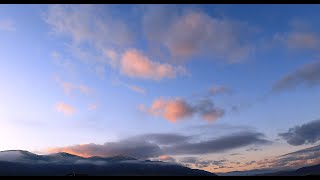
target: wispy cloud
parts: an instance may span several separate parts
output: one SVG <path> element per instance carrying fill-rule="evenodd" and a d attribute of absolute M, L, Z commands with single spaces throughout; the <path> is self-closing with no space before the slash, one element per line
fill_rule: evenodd
<path fill-rule="evenodd" d="M 191 104 L 182 98 L 177 97 L 177 98 L 170 99 L 160 98 L 155 100 L 152 104 L 150 108 L 147 108 L 143 106 L 141 106 L 140 110 L 141 110 L 155 116 L 159 116 L 171 122 L 175 122 L 189 118 L 190 118 L 196 114 L 197 114 L 204 120 L 209 121 L 207 122 L 212 122 L 223 116 L 224 116 L 224 110 L 223 110 L 219 108 L 215 107 L 212 101 L 208 99 L 203 99 L 196 102 L 194 103 L 196 104 Z"/>
<path fill-rule="evenodd" d="M 119 85 L 127 88 L 135 92 L 142 94 L 146 94 L 146 90 L 143 88 L 139 86 L 126 83 L 126 82 L 121 81 L 118 79 L 112 79 L 112 83 L 115 85 Z"/>
<path fill-rule="evenodd" d="M 191 10 L 185 9 L 182 11 L 174 6 L 161 5 L 156 7 L 149 7 L 144 15 L 143 23 L 146 34 L 148 38 L 151 42 L 156 42 L 168 49 L 172 56 L 177 57 L 182 57 L 186 58 L 204 54 L 225 60 L 231 63 L 244 61 L 253 54 L 254 48 L 253 44 L 249 43 L 248 41 L 244 41 L 244 38 L 251 39 L 247 37 L 251 34 L 250 33 L 246 34 L 243 32 L 249 32 L 254 33 L 253 28 L 249 27 L 246 23 L 239 22 L 224 18 L 213 17 L 200 10 Z"/>
<path fill-rule="evenodd" d="M 102 11 L 101 6 L 93 5 L 50 5 L 44 17 L 45 22 L 51 27 L 51 35 L 68 37 L 70 41 L 67 41 L 66 46 L 69 51 L 74 57 L 91 66 L 100 78 L 104 80 L 104 70 L 106 65 L 110 65 L 113 66 L 117 57 L 117 52 L 110 49 L 117 48 L 123 49 L 128 47 L 134 40 L 133 34 L 125 22 L 114 16 L 113 17 L 109 11 Z"/>
<path fill-rule="evenodd" d="M 81 93 L 86 95 L 90 95 L 92 94 L 94 90 L 93 89 L 88 87 L 88 86 L 81 84 L 83 85 L 77 85 L 73 83 L 69 82 L 66 82 L 62 80 L 58 77 L 55 78 L 55 79 L 58 84 L 62 87 L 64 92 L 66 95 L 70 95 L 75 91 L 77 91 Z"/>
<path fill-rule="evenodd" d="M 10 19 L 4 19 L 0 20 L 0 30 L 5 31 L 16 31 L 16 27 L 14 21 Z"/>
<path fill-rule="evenodd" d="M 124 44 L 132 42 L 133 38 L 129 28 L 125 23 L 118 19 L 113 16 L 103 16 L 105 17 L 99 16 L 102 12 L 99 6 L 93 5 L 51 5 L 48 9 L 47 13 L 45 17 L 45 21 L 52 27 L 53 33 L 60 35 L 65 35 L 70 36 L 75 43 L 80 43 L 84 42 L 93 43 L 96 47 L 100 48 L 106 45 L 115 44 Z"/>
<path fill-rule="evenodd" d="M 307 64 L 300 68 L 294 71 L 285 76 L 274 84 L 272 88 L 272 92 L 277 92 L 286 90 L 296 88 L 301 85 L 304 85 L 310 87 L 316 86 L 320 85 L 320 62 L 318 61 L 308 64 Z"/>
<path fill-rule="evenodd" d="M 290 145 L 298 146 L 301 145 L 309 144 L 313 144 L 319 141 L 320 139 L 320 130 L 319 132 L 320 124 L 320 120 L 316 120 L 303 124 L 304 125 L 294 127 L 289 129 L 288 132 L 282 133 L 279 134 L 279 136 L 286 140 Z"/>
<path fill-rule="evenodd" d="M 58 102 L 60 103 L 57 103 L 55 107 L 57 111 L 62 113 L 67 116 L 69 116 L 73 115 L 76 111 L 76 109 L 72 106 L 63 102 Z"/>
<path fill-rule="evenodd" d="M 284 33 L 278 33 L 274 35 L 273 40 L 274 43 L 281 43 L 290 50 L 296 50 L 294 51 L 301 50 L 308 50 L 319 51 L 320 39 L 320 34 L 315 31 L 312 30 L 311 23 L 310 25 L 305 21 L 297 20 L 297 19 L 290 22 L 291 31 Z"/>

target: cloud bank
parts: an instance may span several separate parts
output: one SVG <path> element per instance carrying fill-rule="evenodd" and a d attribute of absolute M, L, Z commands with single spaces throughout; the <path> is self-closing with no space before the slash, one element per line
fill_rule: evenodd
<path fill-rule="evenodd" d="M 185 136 L 178 134 L 146 134 L 128 138 L 115 142 L 108 142 L 102 145 L 96 144 L 85 144 L 66 147 L 54 148 L 49 149 L 48 152 L 52 153 L 57 152 L 65 152 L 86 157 L 97 156 L 107 157 L 112 156 L 128 156 L 140 159 L 157 158 L 161 157 L 169 160 L 164 156 L 181 155 L 192 155 L 216 153 L 223 152 L 234 149 L 251 145 L 263 145 L 271 142 L 263 138 L 263 134 L 251 132 L 243 132 L 241 133 L 232 134 L 228 136 L 220 137 L 202 141 L 193 136 Z"/>

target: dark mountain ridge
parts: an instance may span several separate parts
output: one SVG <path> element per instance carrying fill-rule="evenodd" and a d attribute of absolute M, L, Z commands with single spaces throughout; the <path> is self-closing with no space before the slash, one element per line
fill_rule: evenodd
<path fill-rule="evenodd" d="M 86 158 L 66 153 L 59 153 L 47 155 L 38 155 L 25 151 L 13 150 L 15 151 L 0 151 L 0 176 L 60 176 L 76 174 L 95 176 L 169 176 L 216 176 L 215 174 L 202 170 L 192 169 L 173 163 L 168 163 L 156 161 L 147 161 L 139 160 L 129 157 L 124 156 L 108 157 L 94 157 Z"/>

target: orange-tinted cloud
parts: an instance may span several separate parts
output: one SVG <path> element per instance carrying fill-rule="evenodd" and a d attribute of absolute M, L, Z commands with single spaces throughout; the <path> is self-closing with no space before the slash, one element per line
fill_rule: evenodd
<path fill-rule="evenodd" d="M 181 98 L 177 98 L 169 100 L 162 98 L 158 98 L 160 99 L 155 100 L 152 105 L 148 112 L 153 115 L 160 116 L 171 122 L 176 122 L 179 120 L 192 116 L 193 112 L 193 110 L 191 106 Z"/>
<path fill-rule="evenodd" d="M 159 160 L 165 162 L 176 162 L 176 161 L 173 157 L 166 155 L 161 155 L 163 156 L 159 156 Z"/>
<path fill-rule="evenodd" d="M 174 123 L 180 120 L 190 118 L 196 114 L 197 114 L 204 120 L 209 121 L 207 122 L 212 122 L 223 116 L 224 116 L 224 111 L 222 109 L 215 107 L 212 101 L 210 100 L 203 100 L 199 101 L 194 104 L 190 104 L 185 100 L 181 98 L 176 98 L 170 99 L 160 98 L 155 100 L 152 104 L 150 108 L 145 107 L 145 106 L 140 104 L 139 109 L 144 112 L 148 112 L 149 114 L 162 117 L 167 120 Z"/>
<path fill-rule="evenodd" d="M 67 116 L 73 115 L 76 111 L 76 109 L 74 107 L 63 102 L 58 102 L 60 103 L 57 103 L 55 107 L 57 111 L 63 113 L 65 115 L 69 115 Z"/>
<path fill-rule="evenodd" d="M 176 68 L 168 64 L 163 64 L 151 60 L 139 51 L 135 49 L 130 49 L 125 52 L 122 57 L 120 64 L 120 68 L 122 73 L 131 77 L 139 78 L 156 80 L 160 80 L 166 78 L 172 78 L 176 77 L 177 74 L 182 72 L 181 68 Z"/>

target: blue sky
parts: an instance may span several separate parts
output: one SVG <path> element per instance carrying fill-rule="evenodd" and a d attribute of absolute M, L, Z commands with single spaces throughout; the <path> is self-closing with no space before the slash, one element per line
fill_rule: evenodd
<path fill-rule="evenodd" d="M 170 133 L 194 136 L 193 141 L 201 141 L 235 135 L 239 132 L 252 131 L 264 134 L 263 139 L 273 143 L 266 143 L 260 147 L 259 143 L 246 144 L 217 153 L 212 150 L 202 154 L 190 154 L 164 153 L 163 156 L 171 156 L 177 159 L 189 156 L 199 157 L 203 159 L 227 158 L 229 153 L 242 153 L 250 158 L 242 162 L 260 159 L 261 154 L 266 157 L 279 155 L 314 145 L 318 141 L 307 141 L 299 145 L 287 143 L 288 139 L 281 137 L 279 133 L 289 132 L 290 128 L 302 125 L 318 119 L 320 74 L 319 62 L 320 42 L 319 5 L 206 5 L 103 5 L 0 5 L 0 12 L 0 89 L 0 110 L 2 129 L 0 135 L 1 144 L 0 150 L 15 149 L 25 149 L 35 152 L 46 152 L 48 148 L 81 154 L 76 145 L 94 143 L 98 145 L 108 142 L 117 142 L 129 137 L 153 133 L 163 134 Z M 207 170 L 216 171 L 228 171 L 227 165 L 216 169 L 212 166 L 202 167 Z M 259 147 L 259 151 L 246 151 L 249 147 Z M 233 164 L 232 169 L 244 169 Z M 88 151 L 86 155 L 97 155 Z M 320 138 L 313 134 L 313 138 Z"/>

